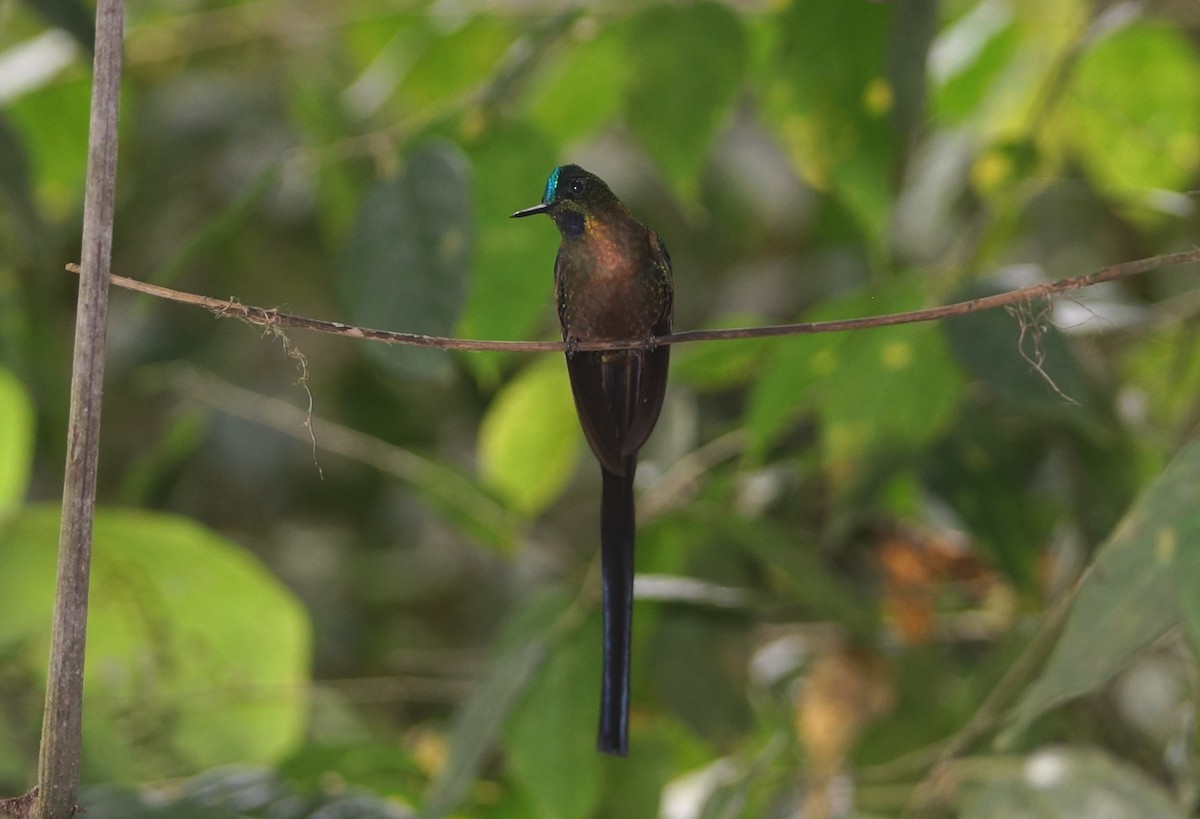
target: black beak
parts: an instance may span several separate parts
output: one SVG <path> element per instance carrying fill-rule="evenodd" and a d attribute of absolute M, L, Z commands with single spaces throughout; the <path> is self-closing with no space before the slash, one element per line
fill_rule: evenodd
<path fill-rule="evenodd" d="M 546 204 L 539 204 L 534 206 L 521 210 L 511 214 L 510 218 L 519 218 L 543 213 L 547 212 L 549 208 Z"/>

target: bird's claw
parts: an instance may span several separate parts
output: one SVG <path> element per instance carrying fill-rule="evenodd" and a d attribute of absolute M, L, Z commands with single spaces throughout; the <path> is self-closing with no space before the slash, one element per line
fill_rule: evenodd
<path fill-rule="evenodd" d="M 644 347 L 647 352 L 653 352 L 658 348 L 657 337 L 652 330 L 647 332 L 643 339 L 643 343 Z"/>
<path fill-rule="evenodd" d="M 565 339 L 566 349 L 566 357 L 572 360 L 579 351 L 579 337 L 571 336 Z"/>

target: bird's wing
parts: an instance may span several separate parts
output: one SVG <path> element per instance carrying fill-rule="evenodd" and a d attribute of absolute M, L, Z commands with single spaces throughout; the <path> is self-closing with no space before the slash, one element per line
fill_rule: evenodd
<path fill-rule="evenodd" d="M 627 433 L 622 444 L 622 455 L 634 454 L 645 443 L 657 422 L 663 404 L 668 377 L 670 345 L 663 345 L 651 350 L 635 351 L 640 359 L 637 375 L 636 401 L 632 408 Z M 654 231 L 649 230 L 649 241 L 651 246 L 650 255 L 661 289 L 665 296 L 660 314 L 651 331 L 656 336 L 671 334 L 673 317 L 673 281 L 670 257 L 664 244 Z"/>

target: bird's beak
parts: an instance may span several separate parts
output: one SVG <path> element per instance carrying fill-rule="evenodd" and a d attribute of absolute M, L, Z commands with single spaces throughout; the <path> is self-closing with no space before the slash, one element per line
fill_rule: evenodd
<path fill-rule="evenodd" d="M 519 218 L 543 213 L 547 212 L 549 208 L 546 204 L 539 204 L 534 206 L 521 210 L 511 214 L 510 218 Z"/>

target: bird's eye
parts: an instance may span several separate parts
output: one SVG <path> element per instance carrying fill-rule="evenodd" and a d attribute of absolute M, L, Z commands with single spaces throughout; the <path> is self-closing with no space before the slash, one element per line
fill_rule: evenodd
<path fill-rule="evenodd" d="M 569 185 L 570 194 L 577 195 L 582 194 L 587 186 L 583 178 L 572 179 Z"/>

